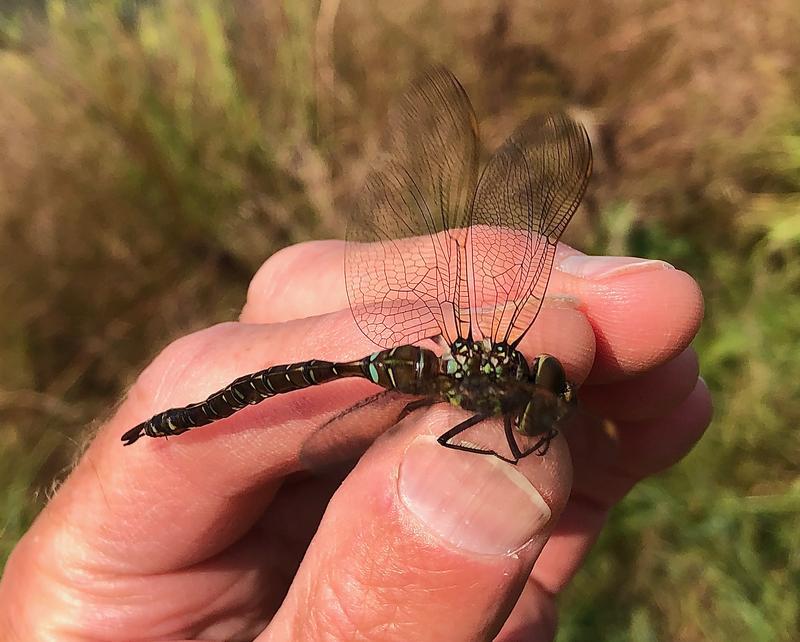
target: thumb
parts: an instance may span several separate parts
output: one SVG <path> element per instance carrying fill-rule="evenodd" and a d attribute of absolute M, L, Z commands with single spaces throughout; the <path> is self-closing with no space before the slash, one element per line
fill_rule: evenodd
<path fill-rule="evenodd" d="M 446 639 L 451 640 L 491 639 L 501 628 L 525 586 L 533 565 L 569 495 L 571 471 L 565 440 L 558 437 L 545 457 L 529 456 L 516 467 L 489 456 L 450 450 L 439 445 L 435 438 L 464 416 L 459 411 L 438 408 L 411 416 L 372 447 L 334 495 L 285 600 L 262 639 L 277 640 L 367 639 L 376 640 Z M 503 430 L 497 422 L 485 421 L 482 430 Z"/>

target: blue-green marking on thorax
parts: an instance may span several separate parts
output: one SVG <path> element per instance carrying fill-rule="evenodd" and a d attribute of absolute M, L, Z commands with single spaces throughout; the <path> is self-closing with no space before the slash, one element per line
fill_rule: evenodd
<path fill-rule="evenodd" d="M 375 384 L 379 383 L 379 374 L 374 362 L 377 358 L 380 353 L 376 352 L 369 355 L 369 364 L 368 369 L 370 378 Z"/>

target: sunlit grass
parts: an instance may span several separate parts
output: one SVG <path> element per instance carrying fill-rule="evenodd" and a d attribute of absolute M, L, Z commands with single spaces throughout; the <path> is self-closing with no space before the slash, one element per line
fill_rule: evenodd
<path fill-rule="evenodd" d="M 521 116 L 543 105 L 564 104 L 584 114 L 593 134 L 598 166 L 585 210 L 573 225 L 571 240 L 586 250 L 662 257 L 697 277 L 708 303 L 705 324 L 696 342 L 703 375 L 714 395 L 716 418 L 706 438 L 677 468 L 638 486 L 616 511 L 590 560 L 566 595 L 559 640 L 791 640 L 800 626 L 800 554 L 795 543 L 800 525 L 800 325 L 800 117 L 797 39 L 787 36 L 798 9 L 784 0 L 770 1 L 772 20 L 758 21 L 745 2 L 664 3 L 564 2 L 554 0 L 503 9 L 474 1 L 404 8 L 394 3 L 223 3 L 210 0 L 90 3 L 47 0 L 35 14 L 24 4 L 0 16 L 0 254 L 0 294 L 5 312 L 0 318 L 0 555 L 5 558 L 40 508 L 54 476 L 61 474 L 86 431 L 109 413 L 136 374 L 170 338 L 223 319 L 235 318 L 252 271 L 275 249 L 304 239 L 338 235 L 376 144 L 378 126 L 389 96 L 432 60 L 450 64 L 469 87 L 489 146 L 500 141 Z"/>

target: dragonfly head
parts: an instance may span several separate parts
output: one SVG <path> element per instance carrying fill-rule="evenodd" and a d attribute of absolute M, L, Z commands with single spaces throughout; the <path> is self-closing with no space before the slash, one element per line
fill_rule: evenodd
<path fill-rule="evenodd" d="M 560 396 L 568 392 L 572 397 L 572 389 L 567 380 L 563 366 L 557 358 L 547 354 L 543 354 L 536 357 L 532 363 L 530 376 L 533 383 L 552 392 L 558 396 Z"/>
<path fill-rule="evenodd" d="M 567 380 L 565 371 L 559 360 L 551 355 L 543 354 L 534 359 L 531 369 L 530 380 L 536 386 L 517 422 L 517 429 L 521 434 L 531 436 L 548 432 L 561 420 L 568 415 L 571 409 L 577 401 L 574 389 L 571 383 Z"/>

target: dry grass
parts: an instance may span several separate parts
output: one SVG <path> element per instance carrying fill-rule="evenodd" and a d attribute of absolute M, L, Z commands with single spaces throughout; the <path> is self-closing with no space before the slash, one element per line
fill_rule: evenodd
<path fill-rule="evenodd" d="M 800 502 L 797 423 L 800 419 L 797 310 L 800 186 L 800 5 L 790 0 L 755 3 L 744 0 L 603 0 L 412 3 L 321 0 L 318 5 L 264 0 L 88 3 L 45 0 L 39 13 L 21 6 L 0 11 L 0 256 L 0 291 L 6 312 L 0 319 L 0 476 L 3 553 L 7 553 L 42 504 L 31 488 L 46 488 L 68 463 L 84 430 L 106 416 L 140 369 L 171 337 L 237 314 L 250 275 L 273 250 L 302 239 L 339 235 L 379 137 L 379 125 L 389 97 L 432 61 L 450 65 L 470 90 L 488 149 L 494 146 L 529 112 L 560 104 L 580 114 L 591 129 L 598 162 L 584 216 L 575 221 L 570 239 L 586 249 L 659 255 L 696 274 L 708 298 L 708 319 L 697 345 L 718 406 L 717 422 L 705 442 L 675 472 L 642 485 L 617 511 L 588 568 L 568 593 L 561 639 L 789 640 L 800 622 L 800 563 L 794 550 Z"/>

